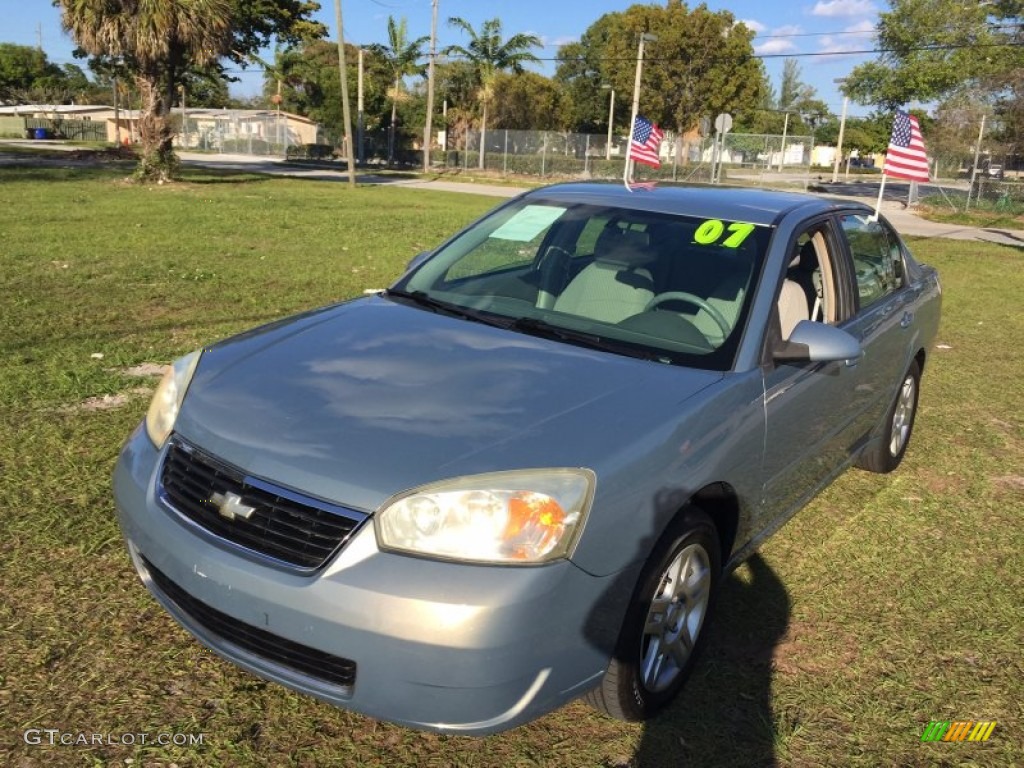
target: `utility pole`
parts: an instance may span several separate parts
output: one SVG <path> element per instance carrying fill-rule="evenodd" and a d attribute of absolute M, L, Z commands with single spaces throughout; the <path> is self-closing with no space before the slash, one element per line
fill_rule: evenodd
<path fill-rule="evenodd" d="M 606 146 L 606 161 L 610 161 L 611 157 L 611 150 L 613 138 L 614 107 L 615 103 L 615 91 L 613 87 L 609 85 L 602 85 L 601 89 L 610 89 L 609 112 L 607 137 Z"/>
<path fill-rule="evenodd" d="M 354 189 L 356 184 L 355 173 L 356 173 L 354 151 L 351 126 L 351 113 L 349 99 L 344 46 L 344 28 L 343 24 L 341 0 L 335 0 L 336 21 L 338 38 L 339 64 L 339 71 L 343 112 L 343 127 L 348 169 L 348 185 Z"/>
<path fill-rule="evenodd" d="M 186 149 L 187 131 L 186 91 L 185 84 L 183 83 L 179 85 L 181 96 L 181 115 L 182 125 L 180 141 L 180 147 L 182 150 Z"/>
<path fill-rule="evenodd" d="M 838 135 L 836 153 L 833 170 L 832 183 L 837 183 L 838 179 L 839 167 L 841 159 L 845 125 L 849 100 L 849 97 L 844 94 L 844 98 L 840 126 Z M 842 87 L 845 83 L 845 78 L 839 78 L 832 81 Z"/>
<path fill-rule="evenodd" d="M 986 115 L 982 115 L 977 143 L 975 149 L 974 158 L 970 178 L 970 185 L 968 191 L 967 199 L 965 205 L 965 211 L 969 209 L 972 192 L 974 191 L 981 146 L 983 138 Z M 980 189 L 978 192 L 980 198 Z"/>
<path fill-rule="evenodd" d="M 364 112 L 364 56 L 365 50 L 360 46 L 358 56 L 358 78 L 357 101 L 357 129 L 358 161 L 361 166 L 365 163 L 364 130 L 365 125 Z"/>
<path fill-rule="evenodd" d="M 639 40 L 632 106 L 626 159 L 623 178 L 624 182 L 628 184 L 631 170 L 630 150 L 633 140 L 633 136 L 639 105 L 645 42 L 658 40 L 657 36 L 649 33 L 642 33 Z"/>
<path fill-rule="evenodd" d="M 439 0 L 432 0 L 432 14 L 430 50 L 428 66 L 428 85 L 423 155 L 423 172 L 428 173 L 430 166 L 430 156 L 432 141 L 432 119 L 434 107 L 435 66 L 438 7 Z"/>
<path fill-rule="evenodd" d="M 115 132 L 115 146 L 120 148 L 121 144 L 120 124 L 119 103 L 119 86 L 116 74 L 113 78 L 113 101 Z"/>
<path fill-rule="evenodd" d="M 779 172 L 782 173 L 785 160 L 785 148 L 788 129 L 789 113 L 787 110 L 784 117 L 784 127 L 782 136 L 779 166 Z"/>

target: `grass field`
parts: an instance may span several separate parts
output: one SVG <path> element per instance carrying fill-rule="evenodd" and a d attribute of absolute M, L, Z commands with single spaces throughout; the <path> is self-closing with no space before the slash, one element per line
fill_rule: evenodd
<path fill-rule="evenodd" d="M 200 345 L 256 324 L 387 284 L 410 258 L 495 203 L 490 199 L 380 187 L 348 191 L 343 185 L 190 172 L 186 183 L 151 188 L 123 185 L 123 169 L 0 169 L 0 613 L 0 766 L 598 766 L 1006 766 L 1024 763 L 1024 527 L 1024 311 L 1024 253 L 1013 248 L 933 240 L 912 243 L 917 256 L 940 267 L 945 288 L 940 347 L 929 352 L 915 437 L 901 470 L 883 478 L 852 470 L 800 514 L 727 581 L 705 654 L 679 703 L 647 725 L 614 722 L 577 703 L 509 733 L 480 740 L 418 733 L 343 712 L 243 673 L 200 647 L 148 597 L 129 565 L 114 518 L 109 476 L 120 444 L 143 416 L 154 381 L 135 366 L 165 362 Z M 202 736 L 202 745 L 46 745 L 27 744 L 26 729 L 57 729 L 68 736 L 179 733 Z M 921 743 L 929 720 L 997 720 L 986 743 Z"/>

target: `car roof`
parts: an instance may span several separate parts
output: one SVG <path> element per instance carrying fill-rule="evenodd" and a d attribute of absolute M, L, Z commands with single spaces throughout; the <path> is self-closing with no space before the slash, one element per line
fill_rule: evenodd
<path fill-rule="evenodd" d="M 773 225 L 785 215 L 797 211 L 804 217 L 841 209 L 858 208 L 869 211 L 868 207 L 860 203 L 826 198 L 808 194 L 762 189 L 697 185 L 658 184 L 652 189 L 629 190 L 621 183 L 578 182 L 555 184 L 525 193 L 524 198 L 566 203 L 618 207 L 627 209 L 747 222 L 760 225 Z"/>

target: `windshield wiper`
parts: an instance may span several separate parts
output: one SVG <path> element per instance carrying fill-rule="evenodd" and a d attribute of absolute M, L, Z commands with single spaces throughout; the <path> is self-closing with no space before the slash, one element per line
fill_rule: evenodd
<path fill-rule="evenodd" d="M 385 292 L 386 296 L 409 300 L 436 313 L 444 313 L 449 315 L 503 328 L 509 328 L 507 321 L 499 320 L 485 312 L 471 308 L 449 303 L 435 298 L 421 290 L 408 291 L 388 288 Z"/>
<path fill-rule="evenodd" d="M 422 290 L 407 291 L 399 289 L 388 288 L 384 291 L 385 296 L 409 300 L 418 305 L 433 311 L 464 317 L 473 316 L 463 308 L 434 298 Z"/>
<path fill-rule="evenodd" d="M 542 319 L 530 317 L 520 317 L 506 326 L 510 329 L 521 331 L 528 334 L 551 338 L 586 347 L 647 360 L 661 360 L 662 356 L 646 350 L 624 343 L 619 343 L 598 335 L 575 330 L 552 324 Z"/>

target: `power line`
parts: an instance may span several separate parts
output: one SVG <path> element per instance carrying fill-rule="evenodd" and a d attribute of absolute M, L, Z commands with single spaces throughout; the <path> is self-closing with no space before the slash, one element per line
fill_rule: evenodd
<path fill-rule="evenodd" d="M 764 34 L 756 33 L 753 39 L 777 39 L 803 37 L 824 37 L 847 36 L 864 36 L 869 34 L 869 30 L 845 30 L 834 32 L 801 32 L 770 34 Z M 990 24 L 986 25 L 986 29 L 991 31 L 1016 29 L 1024 26 L 1024 23 L 1003 23 L 999 24 Z M 872 35 L 875 31 L 874 26 L 870 32 Z"/>
<path fill-rule="evenodd" d="M 1024 47 L 1024 42 L 1003 42 L 984 44 L 973 43 L 917 46 L 904 49 L 883 48 L 861 49 L 842 51 L 798 52 L 752 54 L 751 58 L 757 59 L 865 55 L 904 52 L 950 51 L 954 50 L 1017 47 Z M 536 57 L 540 61 L 587 63 L 588 59 L 577 57 Z M 661 62 L 688 61 L 684 56 L 670 57 L 644 56 L 645 62 Z M 635 56 L 603 57 L 592 61 L 637 61 Z"/>

